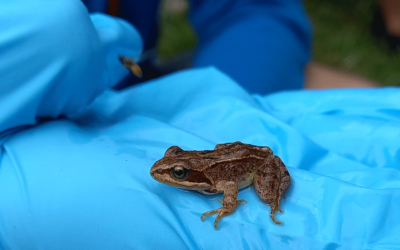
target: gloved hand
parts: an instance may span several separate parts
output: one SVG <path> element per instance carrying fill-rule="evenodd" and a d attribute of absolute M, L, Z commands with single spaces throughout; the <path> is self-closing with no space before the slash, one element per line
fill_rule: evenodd
<path fill-rule="evenodd" d="M 142 46 L 142 42 L 139 34 L 134 27 L 121 19 L 99 14 L 89 15 L 84 5 L 79 0 L 43 1 L 32 0 L 24 1 L 2 1 L 0 11 L 0 50 L 3 54 L 0 58 L 0 140 L 7 134 L 4 130 L 9 130 L 18 126 L 35 124 L 39 117 L 56 117 L 77 112 L 86 106 L 106 89 L 114 85 L 129 72 L 117 61 L 120 54 L 138 59 Z"/>

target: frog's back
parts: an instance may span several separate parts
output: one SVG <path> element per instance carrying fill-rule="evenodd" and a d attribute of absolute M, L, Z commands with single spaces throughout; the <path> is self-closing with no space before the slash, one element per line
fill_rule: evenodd
<path fill-rule="evenodd" d="M 209 164 L 204 170 L 204 174 L 211 180 L 217 181 L 226 180 L 233 181 L 237 183 L 242 187 L 250 185 L 255 172 L 264 162 L 266 158 L 272 155 L 272 150 L 268 147 L 255 146 L 238 142 L 235 143 L 219 144 L 215 147 L 215 150 L 206 152 L 207 153 L 201 152 L 203 156 L 209 158 Z"/>
<path fill-rule="evenodd" d="M 223 156 L 222 158 L 237 157 L 249 157 L 247 156 L 251 155 L 254 157 L 260 157 L 265 158 L 273 154 L 272 150 L 269 147 L 265 146 L 257 146 L 249 144 L 245 144 L 241 142 L 235 142 L 233 143 L 217 144 L 214 151 Z"/>

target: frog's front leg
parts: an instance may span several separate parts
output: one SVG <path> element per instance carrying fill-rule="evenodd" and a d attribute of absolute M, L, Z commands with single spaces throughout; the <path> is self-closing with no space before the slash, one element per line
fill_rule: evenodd
<path fill-rule="evenodd" d="M 221 218 L 230 214 L 235 210 L 236 206 L 242 202 L 246 202 L 243 200 L 237 201 L 238 191 L 238 184 L 232 181 L 219 181 L 221 182 L 217 183 L 216 188 L 218 192 L 223 192 L 223 201 L 221 202 L 223 206 L 220 208 L 204 213 L 201 215 L 201 219 L 204 220 L 204 217 L 207 216 L 214 214 L 218 214 L 213 227 L 218 228 L 218 223 Z"/>
<path fill-rule="evenodd" d="M 291 183 L 291 179 L 288 171 L 285 165 L 278 156 L 272 155 L 266 159 L 262 167 L 258 168 L 254 177 L 253 182 L 256 190 L 261 199 L 269 204 L 271 208 L 270 216 L 273 221 L 278 224 L 284 224 L 281 222 L 276 220 L 274 215 L 276 211 L 282 212 L 280 205 L 280 201 L 289 187 Z"/>

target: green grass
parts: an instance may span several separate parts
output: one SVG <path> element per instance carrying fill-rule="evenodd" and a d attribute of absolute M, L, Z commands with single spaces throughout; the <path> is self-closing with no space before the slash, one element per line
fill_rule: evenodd
<path fill-rule="evenodd" d="M 160 28 L 160 35 L 158 43 L 158 51 L 161 58 L 167 58 L 172 56 L 182 51 L 193 49 L 196 45 L 196 36 L 194 32 L 190 26 L 187 20 L 187 12 L 171 14 L 173 13 L 166 13 L 165 11 L 161 13 Z"/>
<path fill-rule="evenodd" d="M 376 6 L 376 0 L 354 0 L 350 1 L 340 0 L 333 1 L 323 0 L 305 0 L 305 6 L 314 24 L 314 38 L 313 57 L 317 61 L 348 72 L 362 75 L 384 85 L 395 85 L 400 86 L 400 55 L 392 54 L 379 45 L 370 35 L 370 26 Z"/>
<path fill-rule="evenodd" d="M 395 85 L 400 86 L 400 54 L 392 54 L 381 47 L 371 36 L 369 31 L 371 22 L 376 6 L 376 0 L 305 0 L 305 6 L 313 23 L 314 31 L 313 57 L 316 61 L 350 73 L 358 74 L 385 85 Z M 162 58 L 167 58 L 181 51 L 191 49 L 196 46 L 196 36 L 187 21 L 187 13 L 170 14 L 164 11 L 161 16 L 160 25 L 160 37 L 158 47 L 159 53 Z"/>

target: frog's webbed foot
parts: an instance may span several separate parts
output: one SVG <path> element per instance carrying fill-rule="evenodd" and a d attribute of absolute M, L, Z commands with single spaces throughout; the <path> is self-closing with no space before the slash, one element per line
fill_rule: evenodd
<path fill-rule="evenodd" d="M 236 201 L 236 206 L 240 205 L 242 203 L 247 203 L 247 201 L 243 199 L 239 200 Z M 220 199 L 217 200 L 223 205 L 223 201 Z"/>
<path fill-rule="evenodd" d="M 214 225 L 215 228 L 218 228 L 218 224 L 221 218 L 230 214 L 233 212 L 238 204 L 245 202 L 244 200 L 237 200 L 238 190 L 238 184 L 232 181 L 221 181 L 216 185 L 216 189 L 220 191 L 223 191 L 223 200 L 219 199 L 219 201 L 223 206 L 220 208 L 204 213 L 201 215 L 201 219 L 204 220 L 204 217 L 209 215 L 218 214 L 215 220 Z"/>
<path fill-rule="evenodd" d="M 278 211 L 282 213 L 280 206 L 280 200 L 285 194 L 290 185 L 291 181 L 289 173 L 286 167 L 279 157 L 272 155 L 266 159 L 263 166 L 257 169 L 253 181 L 256 190 L 260 198 L 267 203 L 268 203 L 271 208 L 270 216 L 274 223 L 279 224 L 284 224 L 275 218 L 275 212 Z"/>
<path fill-rule="evenodd" d="M 222 207 L 202 214 L 201 217 L 201 218 L 204 222 L 204 217 L 207 216 L 215 214 L 218 214 L 217 218 L 215 219 L 214 226 L 217 230 L 218 226 L 218 224 L 221 218 L 228 215 L 232 213 L 234 211 L 230 211 L 226 208 Z"/>
<path fill-rule="evenodd" d="M 218 215 L 216 219 L 214 225 L 215 228 L 218 228 L 218 225 L 219 221 L 221 218 L 230 214 L 234 211 L 235 208 L 234 208 L 220 207 L 222 208 L 217 209 L 204 213 L 201 216 L 201 218 L 204 222 L 204 217 L 207 216 L 215 214 L 219 214 Z M 242 199 L 243 200 L 236 200 L 236 205 L 235 207 L 242 203 L 247 203 L 246 201 Z M 223 200 L 219 199 L 218 200 L 223 206 Z"/>

